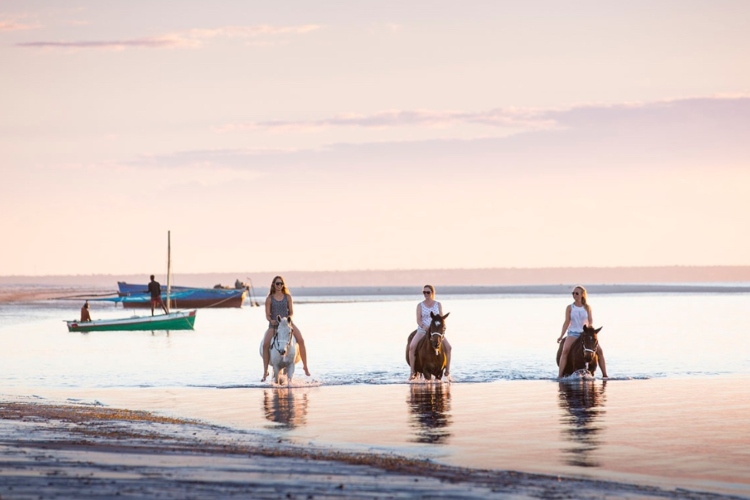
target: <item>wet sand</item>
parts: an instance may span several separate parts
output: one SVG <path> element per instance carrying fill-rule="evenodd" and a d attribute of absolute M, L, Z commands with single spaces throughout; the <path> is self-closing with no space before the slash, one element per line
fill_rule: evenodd
<path fill-rule="evenodd" d="M 0 497 L 7 498 L 73 498 L 99 497 L 222 498 L 234 495 L 257 498 L 397 498 L 402 497 L 477 498 L 652 498 L 710 499 L 730 497 L 684 490 L 670 490 L 612 482 L 575 479 L 507 471 L 489 471 L 440 465 L 429 461 L 408 459 L 389 454 L 350 453 L 295 446 L 280 441 L 269 444 L 257 435 L 194 421 L 162 417 L 148 412 L 20 402 L 5 402 L 0 405 Z"/>

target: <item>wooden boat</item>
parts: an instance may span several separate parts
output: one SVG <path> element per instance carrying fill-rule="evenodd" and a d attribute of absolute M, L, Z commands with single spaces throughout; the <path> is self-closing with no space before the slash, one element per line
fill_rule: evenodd
<path fill-rule="evenodd" d="M 82 332 L 95 331 L 147 330 L 193 330 L 196 317 L 196 310 L 189 310 L 149 316 L 134 316 L 129 318 L 111 319 L 87 321 L 66 321 L 69 332 L 78 331 Z M 168 239 L 167 298 L 167 303 L 170 303 L 171 283 L 171 232 L 168 232 Z M 150 294 L 142 294 L 146 305 L 150 306 Z M 116 297 L 115 301 L 121 301 L 122 297 Z M 98 299 L 102 301 L 111 299 Z"/>
<path fill-rule="evenodd" d="M 165 303 L 168 308 L 222 308 L 241 307 L 248 294 L 247 288 L 236 289 L 232 288 L 200 288 L 171 286 L 171 291 Z M 150 296 L 147 291 L 147 284 L 130 284 L 123 282 L 118 282 L 118 290 L 119 300 L 126 308 L 145 308 L 150 307 Z"/>
<path fill-rule="evenodd" d="M 196 317 L 196 310 L 190 311 L 182 311 L 152 316 L 136 316 L 129 318 L 96 320 L 84 322 L 76 321 L 66 321 L 69 332 L 110 331 L 149 330 L 193 330 Z"/>

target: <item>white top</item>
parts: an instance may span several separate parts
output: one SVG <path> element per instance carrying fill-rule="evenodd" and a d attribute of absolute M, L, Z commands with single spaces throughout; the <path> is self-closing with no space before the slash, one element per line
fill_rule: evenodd
<path fill-rule="evenodd" d="M 425 333 L 432 320 L 430 314 L 431 312 L 437 315 L 441 314 L 440 313 L 440 304 L 438 301 L 434 301 L 433 305 L 429 308 L 423 303 L 425 302 L 420 303 L 421 307 L 421 328 L 418 328 Z"/>
<path fill-rule="evenodd" d="M 572 305 L 571 303 L 570 318 L 570 323 L 568 329 L 569 332 L 578 333 L 583 333 L 583 325 L 588 325 L 588 312 L 584 306 L 580 307 L 576 306 L 574 302 Z"/>

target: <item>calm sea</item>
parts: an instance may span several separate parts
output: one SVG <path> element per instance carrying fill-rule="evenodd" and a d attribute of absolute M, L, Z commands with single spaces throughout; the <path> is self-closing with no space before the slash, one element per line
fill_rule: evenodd
<path fill-rule="evenodd" d="M 194 418 L 299 444 L 404 454 L 462 466 L 560 474 L 750 496 L 750 318 L 750 293 L 638 293 L 591 295 L 595 324 L 603 327 L 599 337 L 606 354 L 610 380 L 557 382 L 555 356 L 569 295 L 440 295 L 454 352 L 451 384 L 407 384 L 406 337 L 415 327 L 417 296 L 300 297 L 295 303 L 295 320 L 305 335 L 312 377 L 306 378 L 299 366 L 293 389 L 282 389 L 260 382 L 262 367 L 258 347 L 266 325 L 263 308 L 199 310 L 194 331 L 68 333 L 63 319 L 75 319 L 81 304 L 61 300 L 0 306 L 0 398 L 78 402 L 153 411 Z M 130 316 L 132 311 L 96 302 L 91 306 L 94 319 Z"/>
<path fill-rule="evenodd" d="M 194 331 L 68 333 L 63 320 L 76 318 L 80 304 L 67 301 L 49 301 L 26 304 L 0 304 L 0 385 L 5 386 L 90 387 L 259 387 L 262 371 L 258 348 L 266 323 L 262 306 L 237 309 L 200 309 Z M 750 294 L 610 294 L 591 297 L 595 326 L 603 326 L 600 336 L 611 379 L 632 379 L 750 373 Z M 455 383 L 477 383 L 510 380 L 546 380 L 556 377 L 555 353 L 568 298 L 533 295 L 493 296 L 463 296 L 440 297 L 444 312 L 450 312 L 447 335 L 454 348 L 452 375 Z M 405 357 L 406 336 L 415 328 L 415 311 L 419 298 L 357 297 L 318 300 L 309 297 L 296 301 L 295 319 L 306 340 L 313 383 L 328 385 L 373 384 L 404 384 L 408 373 Z M 113 318 L 133 315 L 132 311 L 104 303 L 92 304 L 93 318 Z"/>

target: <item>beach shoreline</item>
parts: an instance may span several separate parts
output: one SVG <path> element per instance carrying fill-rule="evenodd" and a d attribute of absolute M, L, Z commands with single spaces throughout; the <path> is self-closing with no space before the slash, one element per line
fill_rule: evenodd
<path fill-rule="evenodd" d="M 219 427 L 199 421 L 165 417 L 146 412 L 76 405 L 44 404 L 6 399 L 0 403 L 0 460 L 2 467 L 1 498 L 22 498 L 33 494 L 46 498 L 80 497 L 83 487 L 88 496 L 102 496 L 183 498 L 197 495 L 203 498 L 218 498 L 233 495 L 251 495 L 256 498 L 303 497 L 348 498 L 438 495 L 442 498 L 636 498 L 699 499 L 742 498 L 683 489 L 668 490 L 651 486 L 510 471 L 493 471 L 450 466 L 390 454 L 360 453 L 291 445 L 282 440 L 270 441 L 257 434 Z"/>
<path fill-rule="evenodd" d="M 117 292 L 115 287 L 63 285 L 58 286 L 17 284 L 15 285 L 0 285 L 0 303 L 25 303 L 55 300 L 65 301 L 100 300 L 109 297 L 117 297 Z M 739 294 L 750 293 L 750 284 L 742 283 L 695 283 L 683 284 L 599 284 L 587 285 L 588 292 L 594 294 L 639 294 L 650 293 L 669 294 L 702 293 Z M 302 286 L 293 288 L 294 296 L 306 301 L 317 299 L 352 297 L 381 297 L 385 298 L 402 297 L 413 298 L 415 288 L 410 286 Z M 488 285 L 466 286 L 453 285 L 440 287 L 441 297 L 460 296 L 505 295 L 547 295 L 554 296 L 568 294 L 575 285 L 559 284 L 555 285 Z M 262 296 L 256 294 L 255 299 Z"/>

